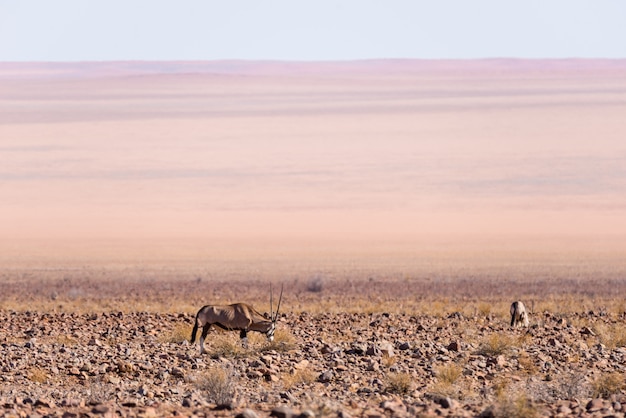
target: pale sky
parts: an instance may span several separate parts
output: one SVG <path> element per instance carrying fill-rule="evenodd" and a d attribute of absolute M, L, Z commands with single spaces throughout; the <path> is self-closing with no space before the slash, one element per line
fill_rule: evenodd
<path fill-rule="evenodd" d="M 516 1 L 494 0 L 394 0 L 390 1 L 356 0 L 320 0 L 305 2 L 290 0 L 225 0 L 118 0 L 96 1 L 74 0 L 0 0 L 0 61 L 95 61 L 118 60 L 217 60 L 221 59 L 314 61 L 387 58 L 460 59 L 505 57 L 524 58 L 626 58 L 626 0 L 536 0 Z"/>

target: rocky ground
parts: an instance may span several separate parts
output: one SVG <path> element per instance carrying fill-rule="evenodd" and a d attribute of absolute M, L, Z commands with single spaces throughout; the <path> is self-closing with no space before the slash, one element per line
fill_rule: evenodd
<path fill-rule="evenodd" d="M 238 333 L 215 333 L 207 339 L 208 354 L 202 356 L 187 341 L 194 317 L 193 313 L 115 312 L 53 312 L 6 309 L 0 310 L 0 415 L 21 417 L 54 416 L 72 417 L 85 416 L 292 416 L 385 417 L 434 416 L 467 417 L 541 416 L 622 417 L 626 411 L 624 380 L 626 368 L 626 338 L 623 315 L 598 312 L 559 314 L 547 311 L 533 314 L 529 330 L 510 330 L 506 316 L 453 312 L 443 315 L 376 312 L 368 313 L 282 313 L 275 341 L 270 344 L 257 335 L 245 350 L 238 342 Z"/>

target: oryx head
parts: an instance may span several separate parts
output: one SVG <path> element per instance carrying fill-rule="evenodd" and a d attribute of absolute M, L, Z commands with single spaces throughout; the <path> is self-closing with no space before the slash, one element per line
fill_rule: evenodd
<path fill-rule="evenodd" d="M 270 314 L 271 324 L 270 328 L 266 333 L 267 338 L 271 342 L 274 338 L 274 334 L 276 327 L 276 322 L 278 317 L 283 291 L 283 286 L 281 286 L 281 295 L 280 293 L 277 309 L 275 313 L 273 311 L 273 293 L 272 288 L 270 283 Z"/>

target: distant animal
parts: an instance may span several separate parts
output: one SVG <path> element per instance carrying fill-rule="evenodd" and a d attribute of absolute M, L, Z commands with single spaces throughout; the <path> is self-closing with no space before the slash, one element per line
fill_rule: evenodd
<path fill-rule="evenodd" d="M 199 340 L 200 346 L 200 354 L 205 353 L 204 342 L 212 325 L 227 330 L 239 330 L 241 339 L 244 346 L 247 346 L 247 333 L 250 331 L 264 333 L 269 341 L 273 341 L 283 291 L 282 286 L 277 308 L 276 313 L 273 312 L 273 295 L 270 285 L 270 318 L 268 318 L 254 309 L 251 305 L 243 303 L 236 303 L 228 305 L 207 305 L 202 307 L 197 313 L 190 340 L 191 344 L 195 343 L 198 328 L 202 328 L 202 333 Z"/>
<path fill-rule="evenodd" d="M 512 303 L 510 310 L 511 318 L 511 327 L 519 327 L 523 325 L 524 327 L 528 327 L 529 325 L 528 313 L 527 312 L 524 304 L 520 301 L 516 301 Z"/>

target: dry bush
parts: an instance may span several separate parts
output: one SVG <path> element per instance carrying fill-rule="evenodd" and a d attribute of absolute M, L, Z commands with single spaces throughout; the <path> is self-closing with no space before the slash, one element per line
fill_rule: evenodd
<path fill-rule="evenodd" d="M 211 343 L 211 350 L 209 351 L 212 358 L 217 358 L 221 357 L 228 358 L 234 358 L 245 357 L 249 352 L 242 345 L 241 339 L 237 337 L 236 339 L 233 337 L 234 333 L 231 334 L 227 333 L 222 333 L 220 334 L 214 334 L 215 336 Z"/>
<path fill-rule="evenodd" d="M 269 351 L 286 352 L 292 350 L 296 348 L 296 340 L 292 333 L 287 330 L 283 329 L 276 329 L 274 336 L 274 340 L 260 349 L 260 351 Z"/>
<path fill-rule="evenodd" d="M 453 363 L 440 366 L 435 369 L 435 377 L 437 378 L 437 382 L 429 389 L 431 393 L 438 396 L 451 397 L 457 399 L 465 398 L 463 385 L 459 384 L 459 379 L 462 375 L 463 368 L 459 365 Z"/>
<path fill-rule="evenodd" d="M 412 387 L 412 382 L 413 380 L 410 374 L 402 372 L 397 373 L 391 373 L 387 374 L 386 379 L 386 390 L 391 393 L 400 394 L 405 394 L 409 393 Z"/>
<path fill-rule="evenodd" d="M 492 309 L 492 305 L 490 303 L 482 302 L 478 304 L 477 309 L 477 314 L 484 317 L 488 316 L 490 314 Z"/>
<path fill-rule="evenodd" d="M 306 286 L 307 291 L 315 293 L 319 293 L 322 292 L 324 285 L 324 281 L 320 276 L 316 277 L 310 278 Z"/>
<path fill-rule="evenodd" d="M 398 360 L 398 357 L 394 355 L 390 356 L 386 351 L 385 353 L 383 353 L 381 361 L 382 365 L 388 368 L 389 368 L 396 364 Z"/>
<path fill-rule="evenodd" d="M 600 342 L 610 349 L 613 349 L 626 346 L 626 330 L 624 327 L 615 325 L 597 324 L 593 328 Z"/>
<path fill-rule="evenodd" d="M 513 339 L 507 334 L 494 333 L 483 339 L 477 351 L 477 354 L 485 356 L 496 356 L 504 354 L 510 351 L 513 347 L 515 345 Z"/>
<path fill-rule="evenodd" d="M 457 364 L 452 363 L 440 366 L 435 369 L 435 375 L 439 382 L 451 385 L 455 383 L 462 374 L 463 368 Z"/>
<path fill-rule="evenodd" d="M 586 398 L 591 394 L 590 387 L 587 381 L 586 374 L 581 370 L 576 370 L 562 375 L 558 375 L 550 381 L 529 378 L 525 383 L 514 384 L 513 387 L 507 389 L 507 393 L 524 393 L 532 400 L 549 404 L 561 400 L 570 400 Z"/>
<path fill-rule="evenodd" d="M 205 392 L 208 401 L 220 405 L 231 405 L 234 399 L 236 390 L 236 373 L 232 367 L 214 366 L 208 369 L 196 378 L 196 385 L 200 390 Z"/>
<path fill-rule="evenodd" d="M 591 383 L 593 397 L 600 397 L 606 399 L 608 399 L 611 395 L 620 393 L 626 386 L 624 379 L 625 377 L 623 373 L 614 372 L 616 373 L 602 374 Z"/>
<path fill-rule="evenodd" d="M 88 401 L 92 403 L 102 403 L 110 400 L 114 394 L 115 390 L 113 386 L 105 382 L 102 377 L 98 377 L 89 380 L 87 393 L 88 395 Z"/>
<path fill-rule="evenodd" d="M 523 370 L 526 374 L 531 375 L 536 375 L 539 371 L 539 367 L 535 363 L 533 358 L 525 351 L 521 351 L 517 359 L 518 360 L 518 364 L 521 370 Z"/>
<path fill-rule="evenodd" d="M 159 341 L 163 343 L 172 343 L 179 344 L 189 339 L 191 335 L 192 327 L 188 324 L 181 324 L 176 325 L 170 332 L 160 335 Z"/>
<path fill-rule="evenodd" d="M 308 368 L 298 369 L 294 370 L 294 372 L 289 374 L 284 374 L 281 378 L 281 380 L 285 389 L 288 390 L 299 386 L 313 384 L 316 380 L 316 373 Z"/>
<path fill-rule="evenodd" d="M 73 346 L 77 344 L 78 342 L 76 339 L 68 335 L 62 334 L 57 336 L 56 336 L 54 340 L 57 344 L 60 344 L 68 346 Z"/>
<path fill-rule="evenodd" d="M 488 408 L 488 413 L 483 412 L 482 416 L 489 416 L 495 418 L 532 418 L 540 416 L 540 412 L 530 399 L 527 398 L 526 395 L 522 395 L 515 397 L 511 397 L 501 396 L 493 405 Z"/>
<path fill-rule="evenodd" d="M 47 372 L 43 369 L 38 367 L 31 367 L 28 373 L 28 379 L 31 381 L 38 383 L 44 383 L 48 380 L 49 376 Z"/>

